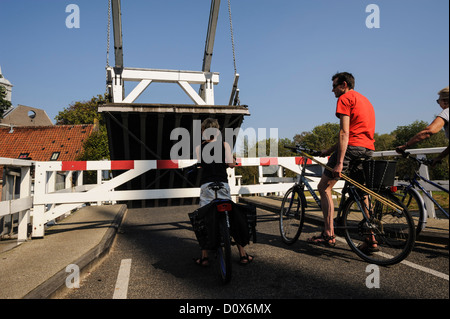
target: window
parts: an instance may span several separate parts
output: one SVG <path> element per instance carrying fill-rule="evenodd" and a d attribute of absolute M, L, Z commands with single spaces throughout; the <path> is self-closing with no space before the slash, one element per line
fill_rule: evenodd
<path fill-rule="evenodd" d="M 60 154 L 60 152 L 53 152 L 53 153 L 50 159 L 52 161 L 56 161 L 58 158 Z"/>
<path fill-rule="evenodd" d="M 31 110 L 29 111 L 28 112 L 28 117 L 32 120 L 36 117 L 36 113 L 32 110 Z"/>
<path fill-rule="evenodd" d="M 21 153 L 18 158 L 21 159 L 28 159 L 29 155 L 29 153 Z"/>

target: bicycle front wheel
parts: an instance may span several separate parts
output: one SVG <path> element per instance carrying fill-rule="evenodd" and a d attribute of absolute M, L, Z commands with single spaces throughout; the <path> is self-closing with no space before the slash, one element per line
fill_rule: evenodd
<path fill-rule="evenodd" d="M 413 219 L 416 229 L 416 238 L 421 231 L 425 228 L 427 216 L 426 213 L 423 199 L 417 191 L 411 188 L 407 188 L 406 186 L 400 185 L 397 188 L 397 192 L 394 194 L 399 200 L 407 209 Z"/>
<path fill-rule="evenodd" d="M 227 222 L 223 215 L 223 218 L 220 218 L 219 227 L 220 240 L 220 244 L 217 250 L 218 268 L 219 273 L 222 283 L 226 284 L 226 283 L 230 282 L 231 278 L 232 271 L 231 256 L 231 245 L 229 229 L 227 225 Z"/>
<path fill-rule="evenodd" d="M 391 208 L 390 206 L 372 198 L 362 203 L 360 207 L 352 197 L 348 199 L 343 212 L 345 236 L 346 240 L 350 247 L 359 257 L 368 262 L 379 265 L 392 265 L 400 262 L 408 256 L 414 246 L 415 240 L 415 230 L 413 221 L 407 209 L 397 200 L 395 196 L 389 193 L 379 194 L 379 195 L 403 208 L 401 211 Z"/>
<path fill-rule="evenodd" d="M 296 188 L 292 187 L 286 193 L 283 199 L 280 211 L 280 220 L 279 224 L 280 232 L 283 242 L 290 245 L 296 242 L 300 235 L 303 226 L 304 220 L 305 204 L 300 194 Z"/>

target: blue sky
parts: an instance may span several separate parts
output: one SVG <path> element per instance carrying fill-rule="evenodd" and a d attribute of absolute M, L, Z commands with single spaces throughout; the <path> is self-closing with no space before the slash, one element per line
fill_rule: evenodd
<path fill-rule="evenodd" d="M 352 72 L 356 79 L 356 90 L 367 96 L 375 107 L 378 133 L 389 133 L 401 125 L 408 125 L 417 120 L 431 122 L 440 109 L 436 101 L 438 91 L 449 84 L 449 0 L 278 0 L 231 0 L 241 104 L 249 105 L 251 116 L 245 119 L 244 128 L 278 128 L 279 137 L 293 138 L 295 134 L 311 130 L 316 126 L 327 122 L 338 123 L 334 114 L 336 99 L 331 91 L 331 76 L 338 71 Z M 0 19 L 2 26 L 2 36 L 0 42 L 0 65 L 4 75 L 13 85 L 12 105 L 22 104 L 44 109 L 52 120 L 58 113 L 75 101 L 82 101 L 105 92 L 105 78 L 108 0 L 0 0 Z M 185 70 L 201 70 L 210 6 L 210 0 L 122 0 L 122 17 L 125 67 Z M 215 88 L 215 104 L 227 104 L 231 89 L 234 73 L 228 15 L 227 0 L 222 0 L 211 70 L 220 73 L 220 82 Z M 149 103 L 192 103 L 177 85 L 152 84 L 136 102 Z M 66 6 L 73 3 L 80 7 L 80 28 L 66 28 Z M 366 28 L 366 19 L 371 13 L 365 10 L 370 3 L 378 5 L 380 12 L 380 28 Z M 110 50 L 110 64 L 114 65 L 114 51 Z"/>

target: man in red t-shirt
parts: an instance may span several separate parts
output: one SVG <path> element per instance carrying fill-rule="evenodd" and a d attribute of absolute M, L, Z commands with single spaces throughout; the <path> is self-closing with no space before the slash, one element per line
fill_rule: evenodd
<path fill-rule="evenodd" d="M 333 92 L 338 99 L 336 110 L 336 115 L 340 120 L 340 127 L 338 143 L 329 149 L 322 151 L 322 156 L 327 156 L 331 154 L 327 165 L 332 168 L 332 171 L 325 170 L 317 188 L 321 197 L 321 204 L 324 217 L 324 231 L 319 235 L 308 239 L 309 242 L 334 246 L 335 244 L 335 237 L 333 224 L 334 214 L 334 205 L 332 197 L 332 189 L 335 185 L 341 176 L 342 171 L 347 168 L 351 159 L 358 158 L 370 158 L 374 150 L 375 116 L 374 108 L 368 99 L 354 90 L 355 81 L 353 75 L 346 72 L 336 74 L 332 77 L 333 85 Z M 375 241 L 368 244 L 369 249 L 377 250 Z"/>

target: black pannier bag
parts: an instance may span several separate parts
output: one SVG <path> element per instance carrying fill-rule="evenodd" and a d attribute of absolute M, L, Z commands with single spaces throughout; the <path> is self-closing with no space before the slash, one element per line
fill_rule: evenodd
<path fill-rule="evenodd" d="M 377 160 L 370 160 L 363 163 L 366 186 L 370 189 L 378 191 L 383 188 L 393 186 L 395 181 L 396 169 L 397 161 Z"/>
<path fill-rule="evenodd" d="M 257 218 L 256 207 L 253 205 L 233 203 L 233 210 L 230 215 L 230 231 L 232 236 L 236 243 L 244 247 L 251 242 L 256 243 L 256 222 Z"/>
<path fill-rule="evenodd" d="M 212 203 L 199 208 L 193 212 L 188 214 L 190 220 L 195 234 L 201 248 L 207 250 L 213 250 L 217 248 L 219 244 L 218 232 L 219 226 L 219 212 L 217 212 L 217 203 L 212 202 Z M 230 224 L 230 234 L 236 243 L 244 247 L 251 241 L 256 242 L 256 207 L 252 205 L 237 204 L 231 201 L 232 205 L 232 211 L 228 212 Z"/>
<path fill-rule="evenodd" d="M 212 250 L 218 246 L 218 221 L 216 207 L 215 203 L 211 203 L 206 205 L 199 208 L 193 212 L 188 214 L 195 234 L 201 248 L 201 249 Z"/>

